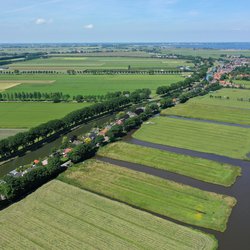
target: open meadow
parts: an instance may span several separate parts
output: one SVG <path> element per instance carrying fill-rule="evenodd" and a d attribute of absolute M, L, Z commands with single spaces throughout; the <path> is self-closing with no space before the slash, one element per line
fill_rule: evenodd
<path fill-rule="evenodd" d="M 17 128 L 30 128 L 46 122 L 52 120 L 56 119 L 61 118 L 70 112 L 87 106 L 91 105 L 91 103 L 63 103 L 29 102 L 7 102 L 5 103 L 0 103 L 0 117 L 1 115 L 0 124 L 0 128 L 6 129 Z"/>
<path fill-rule="evenodd" d="M 72 96 L 81 94 L 82 95 L 101 95 L 105 94 L 109 92 L 122 91 L 132 91 L 141 88 L 147 88 L 151 89 L 154 94 L 158 86 L 167 85 L 180 81 L 184 79 L 181 75 L 63 75 L 48 75 L 44 74 L 36 75 L 25 75 L 0 75 L 0 87 L 3 80 L 5 85 L 6 82 L 13 83 L 13 79 L 16 82 L 22 82 L 19 85 L 8 89 L 5 93 L 26 92 L 33 92 L 38 91 L 43 93 L 47 92 L 61 92 L 64 94 L 68 94 Z M 43 83 L 37 82 L 38 80 L 43 81 Z M 55 81 L 53 82 L 46 83 L 46 81 Z"/>
<path fill-rule="evenodd" d="M 108 145 L 102 148 L 98 151 L 98 155 L 110 158 L 139 164 L 147 166 L 161 169 L 176 173 L 207 182 L 208 182 L 225 186 L 229 186 L 233 184 L 236 180 L 237 176 L 239 176 L 241 172 L 240 168 L 220 163 L 199 158 L 192 157 L 173 153 L 156 149 L 141 146 L 128 143 L 121 142 L 117 142 Z"/>
<path fill-rule="evenodd" d="M 217 248 L 217 241 L 211 236 L 190 228 L 181 226 L 171 222 L 156 217 L 149 214 L 132 208 L 128 206 L 99 196 L 64 183 L 59 181 L 54 180 L 41 188 L 21 201 L 11 206 L 0 213 L 0 248 L 5 249 L 52 249 L 98 249 L 115 249 L 145 249 L 200 250 L 213 250 Z"/>
<path fill-rule="evenodd" d="M 140 129 L 136 131 L 133 135 L 134 138 L 144 141 L 177 147 L 220 155 L 222 155 L 234 158 L 246 159 L 250 151 L 250 129 L 217 124 L 215 124 L 197 121 L 182 120 L 173 118 L 163 117 L 157 117 L 152 119 L 148 123 L 144 123 Z"/>
<path fill-rule="evenodd" d="M 178 105 L 172 108 L 166 109 L 161 112 L 162 115 L 173 115 L 193 118 L 204 119 L 226 122 L 231 123 L 250 125 L 250 90 L 230 89 L 222 89 L 208 95 L 203 96 L 194 98 L 188 101 L 187 103 Z"/>
<path fill-rule="evenodd" d="M 80 56 L 70 57 L 67 56 L 63 57 L 55 57 L 43 58 L 26 61 L 14 63 L 9 65 L 10 69 L 27 70 L 62 70 L 73 69 L 77 70 L 94 69 L 128 69 L 129 64 L 131 69 L 154 69 L 177 70 L 181 66 L 188 66 L 192 67 L 194 65 L 186 60 L 172 59 L 144 58 L 120 57 L 88 57 Z"/>
<path fill-rule="evenodd" d="M 230 215 L 232 208 L 236 204 L 236 200 L 232 197 L 212 193 L 188 186 L 131 170 L 121 167 L 95 160 L 90 160 L 80 165 L 74 167 L 60 175 L 59 179 L 75 186 L 98 193 L 103 195 L 135 206 L 142 209 L 150 211 L 173 218 L 173 219 L 194 225 L 216 230 L 223 232 L 226 228 L 227 221 Z"/>

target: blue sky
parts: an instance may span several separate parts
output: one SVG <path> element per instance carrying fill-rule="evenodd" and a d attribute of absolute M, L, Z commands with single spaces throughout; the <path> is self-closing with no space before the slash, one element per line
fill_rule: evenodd
<path fill-rule="evenodd" d="M 9 42 L 233 42 L 235 41 L 250 42 L 250 0 L 244 0 L 132 0 L 38 0 L 9 0 L 0 2 L 0 43 Z"/>

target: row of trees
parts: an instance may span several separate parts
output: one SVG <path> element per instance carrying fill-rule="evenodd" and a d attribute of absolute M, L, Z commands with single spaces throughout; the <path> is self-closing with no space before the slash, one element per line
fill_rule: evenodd
<path fill-rule="evenodd" d="M 111 113 L 117 111 L 122 107 L 126 106 L 130 103 L 137 103 L 145 99 L 146 97 L 145 93 L 150 92 L 144 89 L 135 91 L 135 95 L 141 97 L 134 99 L 134 92 L 131 93 L 131 98 L 124 96 L 117 97 L 104 102 L 95 104 L 72 112 L 68 114 L 63 118 L 59 120 L 60 119 L 53 120 L 30 129 L 29 131 L 19 133 L 14 136 L 9 137 L 0 141 L 0 157 L 5 158 L 9 157 L 14 153 L 15 153 L 19 150 L 25 150 L 29 147 L 42 140 L 46 139 L 52 135 L 59 132 L 65 131 L 73 127 L 83 123 L 105 113 Z"/>
<path fill-rule="evenodd" d="M 54 102 L 67 101 L 70 99 L 70 95 L 66 94 L 66 95 L 61 92 L 48 93 L 34 92 L 16 92 L 14 93 L 0 93 L 0 101 L 52 101 Z"/>
<path fill-rule="evenodd" d="M 62 162 L 61 162 L 59 157 L 52 157 L 54 158 L 50 158 L 47 166 L 40 166 L 36 167 L 31 171 L 25 174 L 24 176 L 20 177 L 14 177 L 10 175 L 5 175 L 3 179 L 4 182 L 0 185 L 0 194 L 1 194 L 9 200 L 14 200 L 25 194 L 38 187 L 55 177 L 64 170 L 66 169 L 62 167 L 61 166 Z"/>

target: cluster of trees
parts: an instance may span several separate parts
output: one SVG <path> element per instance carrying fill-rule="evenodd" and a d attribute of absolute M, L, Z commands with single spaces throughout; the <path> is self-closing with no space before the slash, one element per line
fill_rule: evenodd
<path fill-rule="evenodd" d="M 130 97 L 131 101 L 132 102 L 136 103 L 137 101 L 141 102 L 139 101 L 150 98 L 151 91 L 148 89 L 138 89 L 131 93 L 129 92 L 131 91 L 122 91 L 124 92 L 118 91 L 114 92 L 110 92 L 105 95 L 91 95 L 85 96 L 81 95 L 73 96 L 73 100 L 74 100 L 80 103 L 81 102 L 101 102 L 109 100 L 115 98 L 124 96 L 129 97 Z"/>
<path fill-rule="evenodd" d="M 201 84 L 195 88 L 187 92 L 183 93 L 179 96 L 179 99 L 180 103 L 184 103 L 190 99 L 191 98 L 198 96 L 202 96 L 207 94 L 211 91 L 215 91 L 220 89 L 223 87 L 219 84 L 217 83 L 213 83 L 215 84 L 212 84 L 204 86 Z"/>
<path fill-rule="evenodd" d="M 92 105 L 72 112 L 68 114 L 63 118 L 50 121 L 33 128 L 26 132 L 22 132 L 15 135 L 2 140 L 0 140 L 0 157 L 5 158 L 9 157 L 14 153 L 21 149 L 21 150 L 25 150 L 39 141 L 43 140 L 47 138 L 56 133 L 68 130 L 72 127 L 83 123 L 105 113 L 111 113 L 117 111 L 121 108 L 131 103 L 138 103 L 139 99 L 134 100 L 133 95 L 134 92 L 132 92 L 132 97 L 121 96 L 106 101 L 101 103 L 97 103 Z M 149 91 L 145 89 L 141 90 L 136 90 L 135 93 L 141 97 L 140 101 L 144 100 L 144 99 Z"/>
<path fill-rule="evenodd" d="M 67 94 L 65 95 L 61 92 L 48 93 L 34 92 L 16 92 L 14 93 L 0 93 L 0 101 L 51 101 L 56 102 L 67 101 L 70 99 L 70 95 Z"/>
<path fill-rule="evenodd" d="M 0 194 L 4 195 L 8 200 L 14 200 L 36 188 L 37 188 L 48 181 L 55 177 L 60 173 L 66 169 L 62 167 L 61 166 L 62 162 L 61 162 L 59 157 L 52 157 L 54 158 L 50 158 L 47 166 L 40 166 L 36 167 L 31 171 L 20 177 L 14 177 L 10 175 L 5 175 L 3 179 L 4 182 L 0 185 Z"/>
<path fill-rule="evenodd" d="M 193 76 L 189 78 L 187 78 L 183 81 L 171 84 L 170 86 L 161 86 L 157 88 L 156 93 L 160 95 L 163 95 L 168 96 L 166 95 L 172 96 L 171 93 L 179 93 L 183 90 L 187 88 L 189 88 L 196 82 L 200 81 L 200 80 L 205 78 L 208 68 L 207 66 L 204 66 L 200 68 L 200 69 L 197 73 L 193 74 Z"/>
<path fill-rule="evenodd" d="M 94 143 L 90 142 L 92 143 L 86 144 L 80 144 L 73 148 L 73 150 L 68 154 L 68 158 L 74 163 L 78 163 L 79 162 L 90 158 L 94 156 L 96 152 L 97 148 L 96 148 Z"/>

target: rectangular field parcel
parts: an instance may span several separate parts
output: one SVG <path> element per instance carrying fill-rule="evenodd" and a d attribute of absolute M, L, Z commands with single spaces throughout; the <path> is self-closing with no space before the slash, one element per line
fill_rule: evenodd
<path fill-rule="evenodd" d="M 102 148 L 97 153 L 102 156 L 111 158 L 135 163 L 140 164 L 147 166 L 161 169 L 191 177 L 200 180 L 221 185 L 225 186 L 229 186 L 233 184 L 238 176 L 239 176 L 241 171 L 240 168 L 203 159 L 172 153 L 165 151 L 122 142 L 115 142 L 117 143 L 110 144 Z"/>
<path fill-rule="evenodd" d="M 132 91 L 136 89 L 143 88 L 147 88 L 151 89 L 154 94 L 158 86 L 167 85 L 180 81 L 184 79 L 182 76 L 178 75 L 65 75 L 48 75 L 44 74 L 36 75 L 25 75 L 0 75 L 0 81 L 8 81 L 10 82 L 14 80 L 22 83 L 17 86 L 9 89 L 5 93 L 26 92 L 31 92 L 40 91 L 41 93 L 60 92 L 71 95 L 71 99 L 75 95 L 100 95 L 105 94 L 109 92 L 122 91 Z M 45 81 L 53 81 L 53 83 L 50 82 L 46 84 Z M 43 83 L 36 82 L 39 80 L 43 82 Z"/>
<path fill-rule="evenodd" d="M 91 105 L 90 103 L 55 103 L 33 102 L 17 102 L 9 103 L 0 103 L 0 128 L 30 128 L 46 122 L 50 120 L 61 118 L 65 115 L 72 111 Z"/>
<path fill-rule="evenodd" d="M 160 144 L 183 148 L 220 155 L 228 156 L 228 157 L 245 159 L 250 151 L 250 129 L 217 124 L 208 123 L 197 121 L 182 120 L 165 117 L 157 117 L 150 120 L 152 122 L 143 124 L 141 128 L 134 133 L 132 137 L 142 140 Z"/>
<path fill-rule="evenodd" d="M 59 181 L 52 181 L 41 188 L 23 200 L 0 212 L 0 248 L 5 249 L 51 249 L 52 245 L 54 249 L 112 249 L 149 249 L 198 250 L 212 250 L 217 248 L 217 242 L 213 237 L 187 227 L 181 226 L 127 206 L 96 195 L 64 183 Z"/>
<path fill-rule="evenodd" d="M 194 225 L 221 231 L 223 232 L 226 228 L 227 221 L 232 209 L 236 202 L 234 198 L 204 191 L 195 188 L 142 173 L 126 169 L 121 167 L 95 160 L 90 160 L 67 171 L 60 176 L 59 179 L 84 189 L 89 190 L 143 209 L 167 216 L 180 221 Z"/>
<path fill-rule="evenodd" d="M 226 122 L 231 123 L 250 125 L 250 90 L 224 89 L 220 90 L 205 96 L 193 98 L 186 103 L 185 104 L 181 104 L 169 109 L 163 110 L 161 114 L 164 115 L 173 115 L 193 118 L 204 119 Z"/>
<path fill-rule="evenodd" d="M 178 70 L 178 66 L 187 66 L 192 67 L 194 63 L 187 62 L 187 60 L 171 59 L 144 58 L 120 57 L 79 57 L 81 56 L 73 57 L 68 57 L 53 57 L 41 59 L 37 59 L 28 61 L 14 63 L 9 65 L 11 69 L 28 70 L 58 70 L 77 69 L 81 70 L 90 69 L 128 69 L 129 64 L 131 69 L 157 69 L 174 70 Z"/>

